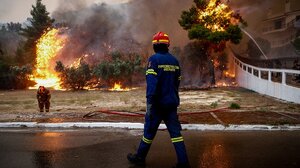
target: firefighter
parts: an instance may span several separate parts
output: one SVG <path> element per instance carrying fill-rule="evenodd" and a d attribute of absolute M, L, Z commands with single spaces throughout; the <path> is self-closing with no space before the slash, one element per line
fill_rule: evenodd
<path fill-rule="evenodd" d="M 39 86 L 37 93 L 37 98 L 40 111 L 40 112 L 44 112 L 44 106 L 47 113 L 48 111 L 49 113 L 50 104 L 50 100 L 51 96 L 50 91 L 43 86 Z"/>
<path fill-rule="evenodd" d="M 145 160 L 148 152 L 161 122 L 163 120 L 166 125 L 176 152 L 177 158 L 177 162 L 176 167 L 190 167 L 183 138 L 180 132 L 181 128 L 177 113 L 177 108 L 179 104 L 179 97 L 178 90 L 181 78 L 179 64 L 176 58 L 168 52 L 168 49 L 170 42 L 168 35 L 162 32 L 158 32 L 153 37 L 152 43 L 155 54 L 149 58 L 146 72 L 147 92 L 146 90 L 147 105 L 144 128 L 144 134 L 140 142 L 139 148 L 135 154 L 129 153 L 126 158 L 132 163 L 136 165 L 145 165 Z"/>

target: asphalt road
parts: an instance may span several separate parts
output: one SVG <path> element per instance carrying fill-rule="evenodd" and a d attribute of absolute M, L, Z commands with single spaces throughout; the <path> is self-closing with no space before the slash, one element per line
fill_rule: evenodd
<path fill-rule="evenodd" d="M 133 167 L 126 161 L 126 156 L 128 152 L 133 152 L 137 147 L 141 137 L 142 131 L 138 130 L 110 129 L 84 129 L 62 130 L 36 129 L 0 129 L 0 168 L 41 168 L 45 167 L 50 168 L 124 168 Z M 241 132 L 207 131 L 183 131 L 188 153 L 192 167 L 212 168 L 285 168 L 300 167 L 300 131 L 247 131 Z M 147 159 L 147 167 L 156 168 L 164 168 L 172 167 L 176 162 L 176 156 L 167 131 L 159 131 L 155 139 Z"/>

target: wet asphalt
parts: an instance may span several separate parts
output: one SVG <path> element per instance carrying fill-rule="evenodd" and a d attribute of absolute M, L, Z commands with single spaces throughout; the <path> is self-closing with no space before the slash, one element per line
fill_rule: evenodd
<path fill-rule="evenodd" d="M 72 129 L 64 130 L 60 129 L 56 130 L 52 129 L 0 129 L 0 167 L 3 168 L 125 168 L 134 167 L 127 162 L 126 158 L 127 152 L 134 152 L 138 145 L 142 134 L 142 130 L 108 129 Z M 236 131 L 232 132 L 226 131 L 183 131 L 191 166 L 197 168 L 293 168 L 300 167 L 300 131 Z M 176 156 L 167 131 L 159 131 L 155 139 L 147 159 L 147 167 L 152 168 L 169 168 L 176 164 Z"/>

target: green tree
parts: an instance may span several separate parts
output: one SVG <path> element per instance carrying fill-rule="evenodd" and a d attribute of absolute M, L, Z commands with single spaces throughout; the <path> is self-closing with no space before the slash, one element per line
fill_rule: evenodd
<path fill-rule="evenodd" d="M 18 66 L 18 58 L 16 58 L 17 52 L 16 53 L 18 43 L 22 41 L 22 40 L 18 32 L 20 29 L 20 24 L 18 23 L 9 23 L 9 24 L 0 30 L 0 89 L 25 89 L 35 84 L 30 80 L 30 75 L 32 72 L 32 68 L 29 66 Z"/>
<path fill-rule="evenodd" d="M 22 24 L 21 23 L 17 23 L 11 22 L 9 23 L 7 23 L 7 30 L 9 31 L 20 32 L 22 28 Z"/>
<path fill-rule="evenodd" d="M 29 87 L 29 86 L 33 86 L 34 84 L 31 80 L 30 82 L 30 77 L 29 77 L 32 72 L 32 70 L 30 66 L 24 66 L 18 67 L 20 66 L 12 66 L 8 64 L 4 61 L 0 59 L 0 89 L 25 89 Z"/>
<path fill-rule="evenodd" d="M 235 44 L 238 44 L 242 38 L 242 34 L 241 30 L 238 25 L 240 23 L 246 25 L 246 23 L 239 14 L 234 13 L 229 7 L 221 2 L 221 0 L 212 0 L 208 1 L 204 0 L 194 0 L 195 5 L 194 5 L 187 11 L 183 11 L 179 20 L 179 24 L 183 29 L 188 31 L 188 38 L 200 41 L 203 45 L 207 57 L 211 57 L 213 52 L 219 52 L 224 50 L 226 46 L 226 42 L 230 41 Z M 215 85 L 214 73 L 213 71 L 213 77 L 210 84 Z M 214 70 L 214 66 L 209 68 Z M 209 63 L 210 67 L 214 64 Z M 211 60 L 210 58 L 206 60 Z"/>
<path fill-rule="evenodd" d="M 134 76 L 140 74 L 141 71 L 142 73 L 141 60 L 141 56 L 134 53 L 125 54 L 117 51 L 118 52 L 113 52 L 109 54 L 109 59 L 100 63 L 94 68 L 93 73 L 97 78 L 103 80 L 107 84 L 111 86 L 115 83 L 117 82 L 121 82 L 128 85 L 132 85 L 132 80 Z"/>
<path fill-rule="evenodd" d="M 55 70 L 61 74 L 59 75 L 62 81 L 62 86 L 67 89 L 78 90 L 82 90 L 89 85 L 89 83 L 92 78 L 91 74 L 91 70 L 90 66 L 86 63 L 82 61 L 78 67 L 65 67 L 60 60 L 56 64 Z"/>
<path fill-rule="evenodd" d="M 32 17 L 33 18 L 28 18 L 30 23 L 27 27 L 22 29 L 21 33 L 27 40 L 24 45 L 24 47 L 25 53 L 23 54 L 24 60 L 23 58 L 24 63 L 34 64 L 35 63 L 36 53 L 36 43 L 46 30 L 51 27 L 54 22 L 54 18 L 53 20 L 49 15 L 49 12 L 47 12 L 46 7 L 43 3 L 42 5 L 42 0 L 36 0 L 36 2 L 35 6 L 32 6 L 32 9 L 30 13 Z"/>

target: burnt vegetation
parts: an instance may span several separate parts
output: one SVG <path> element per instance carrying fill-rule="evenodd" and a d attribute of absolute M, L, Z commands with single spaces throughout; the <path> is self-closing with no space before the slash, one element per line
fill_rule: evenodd
<path fill-rule="evenodd" d="M 55 70 L 58 72 L 61 79 L 62 87 L 73 90 L 81 90 L 89 88 L 99 88 L 112 87 L 116 83 L 120 82 L 126 86 L 131 86 L 137 83 L 133 83 L 134 80 L 137 81 L 143 77 L 144 68 L 142 67 L 141 60 L 141 56 L 135 53 L 128 53 L 126 54 L 119 51 L 108 53 L 106 60 L 97 63 L 93 66 L 91 66 L 84 61 L 80 62 L 79 66 L 75 67 L 73 66 L 69 67 L 64 65 L 61 61 L 56 62 Z"/>

